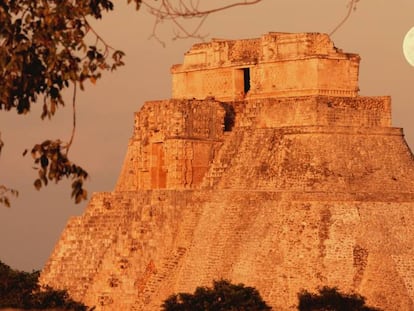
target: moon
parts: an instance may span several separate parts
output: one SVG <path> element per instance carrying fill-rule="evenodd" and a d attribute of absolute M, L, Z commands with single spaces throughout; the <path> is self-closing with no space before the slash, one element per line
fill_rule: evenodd
<path fill-rule="evenodd" d="M 414 27 L 412 27 L 407 33 L 404 38 L 403 45 L 403 52 L 406 59 L 408 63 L 412 66 L 414 66 Z"/>

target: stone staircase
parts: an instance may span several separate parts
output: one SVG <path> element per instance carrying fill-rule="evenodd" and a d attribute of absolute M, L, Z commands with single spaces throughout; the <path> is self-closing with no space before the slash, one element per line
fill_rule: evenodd
<path fill-rule="evenodd" d="M 223 144 L 205 176 L 202 185 L 201 183 L 201 188 L 214 188 L 219 182 L 223 174 L 227 168 L 231 166 L 231 162 L 237 154 L 238 146 L 243 138 L 243 132 L 233 131 L 226 134 Z"/>

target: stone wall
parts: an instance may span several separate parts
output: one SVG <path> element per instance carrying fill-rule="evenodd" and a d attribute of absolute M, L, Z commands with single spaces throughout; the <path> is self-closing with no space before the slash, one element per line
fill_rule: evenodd
<path fill-rule="evenodd" d="M 40 277 L 41 283 L 68 290 L 72 297 L 100 310 L 159 310 L 163 300 L 175 292 L 192 292 L 197 286 L 210 285 L 212 281 L 222 278 L 256 287 L 267 302 L 277 310 L 296 310 L 298 291 L 313 291 L 322 286 L 334 286 L 345 292 L 355 291 L 367 297 L 367 304 L 389 311 L 414 310 L 414 168 L 413 155 L 404 140 L 402 129 L 391 127 L 391 101 L 389 97 L 362 97 L 355 95 L 358 56 L 337 51 L 327 36 L 318 34 L 291 34 L 271 33 L 259 39 L 235 41 L 215 41 L 194 46 L 187 54 L 183 66 L 173 67 L 173 75 L 183 77 L 198 70 L 211 74 L 212 66 L 219 66 L 222 74 L 231 67 L 232 73 L 259 60 L 267 63 L 268 72 L 258 66 L 251 70 L 251 94 L 236 101 L 217 101 L 226 89 L 234 96 L 233 82 L 214 84 L 204 76 L 195 75 L 178 91 L 191 98 L 147 102 L 136 115 L 134 129 L 115 192 L 94 194 L 84 214 L 69 221 Z M 191 88 L 200 86 L 200 97 L 209 88 L 217 98 L 194 99 Z M 282 85 L 279 93 L 267 92 L 274 80 L 272 74 Z M 257 97 L 252 96 L 260 82 L 266 86 Z M 282 77 L 276 71 L 288 63 L 293 61 Z M 262 80 L 254 78 L 260 68 Z M 291 82 L 297 78 L 300 83 L 296 87 Z M 304 83 L 315 86 L 305 89 Z"/>
<path fill-rule="evenodd" d="M 328 95 L 352 97 L 357 95 L 358 87 L 359 55 L 343 53 L 335 48 L 327 35 L 321 34 L 300 34 L 270 33 L 258 39 L 234 40 L 215 40 L 211 42 L 196 45 L 186 53 L 183 64 L 172 66 L 172 97 L 177 99 L 190 98 L 204 99 L 212 96 L 221 101 L 232 101 L 246 98 L 257 98 L 291 96 Z"/>
<path fill-rule="evenodd" d="M 345 192 L 376 192 L 380 193 L 389 192 L 411 192 L 414 187 L 412 159 L 412 154 L 404 142 L 400 131 L 396 129 L 387 131 L 383 130 L 358 132 L 359 130 L 344 128 L 303 127 L 305 128 L 285 128 L 281 130 L 268 129 L 254 130 L 236 130 L 232 135 L 232 139 L 225 142 L 210 168 L 204 181 L 204 186 L 208 188 L 276 190 L 291 191 L 334 191 L 338 193 Z"/>
<path fill-rule="evenodd" d="M 363 97 L 359 96 L 354 98 L 327 96 L 309 96 L 305 97 L 277 98 L 254 99 L 246 101 L 243 105 L 238 105 L 232 104 L 235 115 L 235 119 L 237 126 L 243 127 L 266 128 L 278 128 L 296 126 L 323 126 L 331 128 L 340 126 L 345 127 L 382 128 L 391 126 L 391 101 L 389 97 Z"/>
<path fill-rule="evenodd" d="M 116 191 L 131 191 L 141 189 L 147 189 L 166 188 L 170 189 L 191 188 L 198 186 L 201 182 L 223 137 L 225 117 L 226 113 L 222 103 L 212 100 L 203 101 L 193 100 L 180 101 L 174 100 L 147 102 L 135 117 L 134 134 L 130 141 L 121 174 L 116 187 Z"/>
<path fill-rule="evenodd" d="M 390 127 L 390 101 L 388 97 L 368 98 L 335 98 L 317 97 L 256 100 L 228 103 L 208 101 L 201 111 L 215 122 L 204 122 L 201 115 L 194 115 L 203 122 L 185 120 L 184 115 L 200 105 L 201 101 L 183 101 L 161 113 L 160 105 L 171 105 L 171 101 L 147 103 L 136 116 L 137 122 L 116 192 L 94 194 L 83 216 L 71 219 L 41 276 L 41 283 L 68 289 L 73 297 L 100 310 L 158 310 L 161 302 L 174 292 L 192 291 L 199 285 L 210 285 L 213 279 L 225 278 L 257 287 L 265 299 L 277 310 L 295 310 L 298 292 L 303 289 L 314 290 L 319 286 L 337 286 L 343 291 L 356 291 L 367 297 L 369 304 L 388 310 L 414 310 L 413 300 L 414 272 L 412 228 L 414 224 L 414 177 L 413 156 L 405 143 L 400 129 Z M 139 172 L 143 152 L 132 147 L 143 142 L 164 142 L 164 163 L 168 163 L 168 173 L 183 171 L 179 181 L 168 178 L 164 189 L 158 184 L 140 185 L 136 173 L 127 174 L 128 170 Z M 181 121 L 180 126 L 171 127 L 172 114 Z M 195 124 L 205 129 L 215 124 L 214 131 L 196 131 Z M 194 159 L 183 170 L 183 157 Z M 208 138 L 214 138 L 214 149 L 210 144 Z M 217 114 L 209 112 L 211 107 L 218 110 Z M 171 138 L 166 138 L 172 133 L 180 133 Z M 199 184 L 189 182 L 197 179 Z"/>
<path fill-rule="evenodd" d="M 96 305 L 98 310 L 158 310 L 162 301 L 172 293 L 182 291 L 192 291 L 199 285 L 210 285 L 213 279 L 225 278 L 257 287 L 264 298 L 277 310 L 294 310 L 300 289 L 314 290 L 320 285 L 337 286 L 344 291 L 357 291 L 368 298 L 368 303 L 389 310 L 413 310 L 413 251 L 406 247 L 414 242 L 411 233 L 414 216 L 413 193 L 395 200 L 389 196 L 356 197 L 324 194 L 319 196 L 305 192 L 243 191 L 226 190 L 212 191 L 182 191 L 160 190 L 148 192 L 122 193 L 123 203 L 119 200 L 121 193 L 94 197 L 81 222 L 74 227 L 68 226 L 42 275 L 42 282 L 69 288 L 72 295 L 90 305 Z M 109 199 L 111 206 L 104 206 Z"/>

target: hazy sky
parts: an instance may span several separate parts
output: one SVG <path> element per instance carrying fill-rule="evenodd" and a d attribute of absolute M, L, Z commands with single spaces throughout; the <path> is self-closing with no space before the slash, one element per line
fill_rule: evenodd
<path fill-rule="evenodd" d="M 133 128 L 133 113 L 138 110 L 145 101 L 170 98 L 171 86 L 169 68 L 174 64 L 182 62 L 184 53 L 190 48 L 195 40 L 171 41 L 174 33 L 171 25 L 163 25 L 160 34 L 166 44 L 165 49 L 155 40 L 147 40 L 152 31 L 153 19 L 143 10 L 136 12 L 133 6 L 126 6 L 126 0 L 117 0 L 114 12 L 104 17 L 103 21 L 95 26 L 102 36 L 112 45 L 126 52 L 126 66 L 114 73 L 108 74 L 94 86 L 88 85 L 85 92 L 78 94 L 78 123 L 76 137 L 70 156 L 89 171 L 91 177 L 86 187 L 91 192 L 112 190 L 116 182 Z M 69 217 L 82 214 L 86 204 L 75 205 L 70 198 L 69 183 L 53 184 L 38 192 L 32 186 L 37 173 L 33 168 L 30 156 L 22 157 L 22 151 L 47 138 L 69 139 L 71 128 L 71 111 L 68 99 L 68 106 L 58 111 L 56 117 L 49 121 L 40 121 L 40 106 L 35 108 L 28 116 L 18 116 L 13 112 L 0 111 L 0 129 L 5 145 L 0 162 L 0 182 L 20 191 L 19 199 L 13 200 L 11 209 L 0 207 L 0 260 L 15 268 L 27 270 L 41 269 L 52 251 Z M 407 31 L 414 26 L 414 0 L 360 0 L 358 7 L 349 20 L 332 38 L 336 46 L 347 52 L 359 53 L 362 58 L 360 66 L 360 95 L 392 95 L 393 126 L 403 127 L 409 146 L 414 149 L 414 68 L 405 61 L 402 51 L 402 41 Z M 212 38 L 254 38 L 271 31 L 292 32 L 316 32 L 329 33 L 346 14 L 348 0 L 265 0 L 258 5 L 230 10 L 209 17 L 200 32 Z M 212 2 L 230 2 L 214 0 L 200 0 Z"/>

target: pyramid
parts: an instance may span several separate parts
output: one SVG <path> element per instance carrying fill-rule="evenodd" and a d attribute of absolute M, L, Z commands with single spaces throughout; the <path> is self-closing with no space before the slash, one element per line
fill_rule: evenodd
<path fill-rule="evenodd" d="M 300 290 L 314 291 L 321 286 L 337 287 L 343 292 L 357 292 L 367 298 L 367 304 L 385 310 L 414 310 L 414 158 L 404 139 L 402 129 L 391 127 L 391 100 L 389 96 L 367 97 L 358 95 L 359 56 L 336 49 L 328 35 L 316 33 L 282 33 L 272 32 L 255 39 L 235 40 L 215 40 L 194 45 L 185 55 L 183 64 L 172 66 L 172 99 L 146 102 L 135 115 L 135 124 L 119 179 L 113 192 L 94 193 L 83 215 L 70 219 L 40 276 L 41 283 L 68 290 L 72 297 L 100 310 L 159 310 L 164 299 L 176 292 L 193 292 L 197 286 L 211 286 L 212 280 L 225 279 L 257 288 L 266 302 L 276 310 L 296 310 Z"/>

